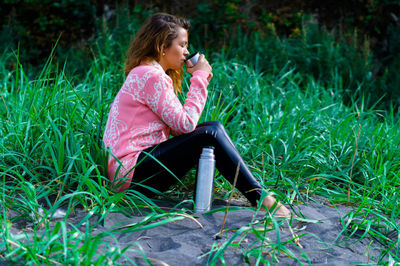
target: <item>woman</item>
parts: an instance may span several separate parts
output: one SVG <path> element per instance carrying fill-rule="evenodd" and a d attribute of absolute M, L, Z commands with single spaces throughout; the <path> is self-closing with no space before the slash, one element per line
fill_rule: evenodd
<path fill-rule="evenodd" d="M 213 75 L 211 66 L 202 54 L 195 66 L 187 65 L 187 72 L 191 74 L 190 87 L 183 107 L 175 94 L 181 90 L 184 60 L 189 53 L 187 49 L 189 22 L 185 19 L 162 13 L 153 14 L 137 34 L 128 51 L 125 69 L 126 80 L 113 102 L 109 115 L 103 139 L 106 147 L 110 148 L 112 156 L 109 156 L 108 171 L 110 179 L 116 186 L 116 190 L 121 191 L 130 188 L 132 179 L 136 185 L 157 190 L 165 190 L 178 179 L 197 164 L 203 146 L 215 146 L 216 167 L 223 176 L 232 182 L 236 172 L 237 165 L 241 163 L 236 186 L 255 207 L 260 198 L 262 189 L 247 167 L 221 124 L 217 122 L 207 122 L 196 126 L 205 105 L 208 92 L 207 87 Z M 277 215 L 290 216 L 289 210 L 281 204 L 276 202 L 272 196 L 268 196 L 263 199 L 264 206 L 269 209 L 275 205 Z"/>

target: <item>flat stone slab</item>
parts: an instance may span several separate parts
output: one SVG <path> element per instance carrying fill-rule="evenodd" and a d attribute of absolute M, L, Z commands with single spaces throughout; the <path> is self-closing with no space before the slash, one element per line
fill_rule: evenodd
<path fill-rule="evenodd" d="M 104 233 L 103 242 L 121 249 L 129 247 L 116 263 L 146 265 L 207 265 L 213 263 L 231 265 L 255 264 L 258 256 L 273 263 L 288 265 L 308 264 L 317 265 L 347 265 L 357 263 L 376 263 L 379 255 L 384 247 L 374 239 L 366 238 L 359 240 L 359 236 L 348 237 L 343 231 L 342 223 L 346 221 L 346 215 L 353 210 L 350 206 L 338 205 L 331 205 L 326 199 L 319 197 L 314 197 L 312 201 L 303 204 L 293 205 L 293 211 L 301 218 L 290 220 L 272 220 L 261 213 L 256 214 L 253 208 L 243 207 L 245 203 L 236 201 L 232 203 L 224 224 L 226 204 L 223 200 L 214 201 L 212 211 L 203 215 L 193 216 L 180 210 L 170 213 L 138 213 L 128 216 L 117 212 L 107 214 L 104 219 L 98 223 L 100 215 L 92 215 L 88 220 L 88 213 L 80 208 L 66 218 L 67 224 L 80 225 L 79 229 L 83 232 L 87 229 L 83 219 L 92 224 L 97 224 L 91 233 L 96 234 Z M 29 223 L 21 223 L 21 228 L 13 226 L 10 233 L 15 234 L 29 228 Z M 173 203 L 163 201 L 159 203 L 165 207 L 174 207 Z M 50 221 L 53 226 L 61 217 L 56 217 Z M 62 216 L 63 210 L 56 212 Z M 223 224 L 225 229 L 220 235 Z M 189 209 L 191 206 L 180 206 Z"/>
<path fill-rule="evenodd" d="M 330 206 L 321 198 L 321 202 L 308 202 L 307 204 L 295 205 L 296 212 L 305 216 L 305 219 L 291 220 L 277 220 L 276 224 L 269 224 L 265 227 L 265 213 L 255 214 L 254 209 L 231 206 L 232 210 L 228 212 L 222 235 L 218 240 L 215 236 L 220 234 L 225 214 L 225 205 L 220 202 L 213 205 L 213 210 L 220 210 L 213 213 L 199 216 L 194 220 L 190 218 L 185 218 L 149 229 L 130 232 L 129 228 L 142 221 L 144 217 L 139 216 L 129 217 L 116 213 L 106 217 L 103 230 L 114 230 L 125 226 L 127 231 L 115 234 L 118 244 L 122 248 L 128 244 L 134 249 L 140 248 L 146 256 L 141 256 L 137 252 L 127 253 L 136 264 L 143 265 L 149 264 L 144 258 L 154 259 L 152 263 L 163 262 L 170 265 L 207 265 L 212 259 L 216 252 L 210 254 L 210 250 L 215 250 L 229 241 L 234 244 L 222 251 L 224 262 L 228 265 L 242 265 L 246 263 L 255 262 L 256 258 L 249 256 L 245 257 L 243 250 L 257 249 L 264 241 L 267 247 L 263 257 L 273 262 L 271 254 L 281 263 L 288 265 L 301 263 L 317 265 L 345 265 L 355 263 L 372 263 L 376 261 L 380 251 L 383 247 L 375 241 L 367 238 L 357 241 L 358 237 L 353 237 L 342 243 L 339 243 L 346 238 L 346 234 L 340 234 L 343 228 L 339 220 L 353 209 L 342 205 Z M 291 254 L 268 248 L 268 245 L 276 245 L 279 237 L 281 244 L 298 236 L 298 241 L 291 241 L 284 245 Z M 251 228 L 257 228 L 264 236 L 258 237 L 253 233 Z M 121 263 L 129 263 L 125 260 L 121 259 Z M 247 232 L 240 234 L 240 230 Z"/>

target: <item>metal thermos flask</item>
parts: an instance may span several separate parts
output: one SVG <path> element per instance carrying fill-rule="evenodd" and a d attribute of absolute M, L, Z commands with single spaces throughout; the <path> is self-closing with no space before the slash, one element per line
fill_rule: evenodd
<path fill-rule="evenodd" d="M 206 212 L 210 210 L 212 197 L 213 187 L 213 182 L 215 170 L 215 166 L 214 147 L 205 147 L 202 151 L 199 161 L 197 172 L 196 188 L 195 199 L 195 213 L 199 213 L 198 214 Z"/>

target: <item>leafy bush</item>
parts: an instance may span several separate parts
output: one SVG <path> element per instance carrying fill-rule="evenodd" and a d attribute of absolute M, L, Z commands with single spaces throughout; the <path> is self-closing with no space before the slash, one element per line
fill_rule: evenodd
<path fill-rule="evenodd" d="M 24 0 L 20 1 L 16 0 L 5 0 L 0 6 L 1 13 L 9 15 L 1 18 L 1 23 L 5 31 L 9 32 L 8 37 L 8 42 L 3 44 L 10 45 L 14 49 L 18 42 L 21 46 L 21 50 L 24 54 L 24 60 L 37 64 L 42 61 L 42 58 L 47 58 L 50 52 L 59 38 L 60 47 L 79 48 L 79 42 L 93 37 L 95 29 L 96 13 L 96 6 L 90 1 L 61 0 L 57 1 L 45 0 Z"/>
<path fill-rule="evenodd" d="M 359 1 L 327 3 L 296 1 L 261 1 L 257 3 L 241 0 L 219 1 L 192 1 L 190 6 L 175 0 L 145 2 L 138 4 L 127 1 L 122 3 L 114 2 L 103 3 L 66 0 L 50 1 L 6 0 L 0 6 L 0 10 L 9 15 L 1 18 L 1 22 L 4 26 L 0 38 L 9 40 L 1 43 L 16 50 L 18 41 L 20 45 L 19 54 L 22 61 L 41 67 L 56 42 L 58 47 L 55 54 L 55 61 L 62 63 L 67 59 L 78 67 L 72 69 L 78 78 L 88 69 L 90 57 L 104 56 L 103 51 L 107 50 L 110 64 L 123 62 L 126 47 L 140 25 L 152 12 L 163 11 L 188 17 L 193 25 L 190 37 L 192 49 L 199 49 L 213 57 L 221 54 L 254 66 L 257 70 L 266 71 L 273 65 L 278 68 L 288 65 L 295 67 L 298 71 L 312 75 L 328 87 L 332 86 L 332 79 L 339 75 L 343 84 L 343 92 L 348 102 L 365 97 L 371 107 L 377 103 L 381 107 L 390 108 L 391 103 L 400 104 L 400 93 L 397 89 L 400 85 L 400 80 L 396 74 L 399 70 L 399 52 L 400 42 L 397 36 L 400 31 L 398 22 L 400 3 L 391 0 Z M 9 69 L 15 68 L 15 64 L 10 62 Z M 102 49 L 91 49 L 93 44 Z"/>

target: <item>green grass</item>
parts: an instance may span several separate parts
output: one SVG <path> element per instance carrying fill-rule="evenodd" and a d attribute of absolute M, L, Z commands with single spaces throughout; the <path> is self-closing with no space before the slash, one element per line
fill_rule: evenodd
<path fill-rule="evenodd" d="M 364 81 L 350 75 L 345 75 L 338 62 L 348 62 L 341 51 L 345 49 L 326 37 L 315 35 L 313 40 L 305 38 L 297 41 L 273 38 L 259 46 L 255 58 L 250 50 L 242 50 L 252 42 L 262 44 L 262 40 L 239 38 L 229 52 L 210 53 L 214 76 L 209 88 L 209 99 L 200 121 L 217 120 L 224 124 L 245 160 L 265 189 L 273 192 L 284 202 L 295 202 L 318 195 L 326 196 L 333 202 L 353 205 L 355 210 L 342 218 L 343 234 L 364 237 L 372 237 L 386 247 L 377 260 L 381 263 L 400 260 L 399 250 L 400 182 L 400 154 L 399 115 L 392 109 L 380 110 L 366 103 L 367 99 L 362 97 L 350 102 L 343 93 L 351 87 L 362 91 Z M 139 246 L 123 249 L 109 245 L 107 240 L 117 232 L 142 230 L 192 216 L 191 211 L 179 206 L 173 211 L 165 211 L 147 197 L 133 190 L 125 194 L 115 194 L 109 190 L 109 182 L 106 176 L 106 156 L 101 139 L 108 113 L 108 107 L 123 81 L 121 48 L 111 37 L 93 48 L 94 58 L 79 75 L 70 74 L 83 67 L 66 64 L 53 64 L 51 55 L 45 66 L 36 72 L 25 69 L 18 56 L 10 52 L 3 53 L 0 58 L 1 97 L 0 102 L 0 187 L 1 224 L 0 257 L 14 261 L 25 261 L 34 264 L 102 264 L 117 260 L 131 250 L 150 262 Z M 224 249 L 238 245 L 247 234 L 255 234 L 259 240 L 242 251 L 245 259 L 253 258 L 262 263 L 276 261 L 278 254 L 285 253 L 297 260 L 286 246 L 293 245 L 293 240 L 277 243 L 265 241 L 265 233 L 272 231 L 279 235 L 278 224 L 273 218 L 264 224 L 273 223 L 273 227 L 261 228 L 255 221 L 240 229 L 221 246 L 215 245 L 207 256 L 210 264 L 224 261 Z M 142 222 L 104 234 L 94 234 L 93 230 L 111 212 L 133 213 L 140 212 L 145 216 Z M 89 213 L 77 224 L 53 220 L 52 215 L 61 206 L 67 207 L 67 215 L 72 215 L 76 207 L 84 208 Z M 218 175 L 216 186 L 228 192 L 232 189 L 231 185 Z M 28 221 L 30 230 L 13 230 L 20 221 Z M 98 223 L 87 223 L 93 215 L 99 216 Z M 348 73 L 356 69 L 358 61 L 354 61 L 355 66 L 349 66 Z M 317 70 L 311 71 L 316 61 L 320 61 Z M 287 57 L 280 58 L 279 46 Z M 264 255 L 265 251 L 273 255 L 267 259 Z M 348 56 L 358 58 L 357 53 Z M 77 230 L 84 225 L 85 230 Z"/>

